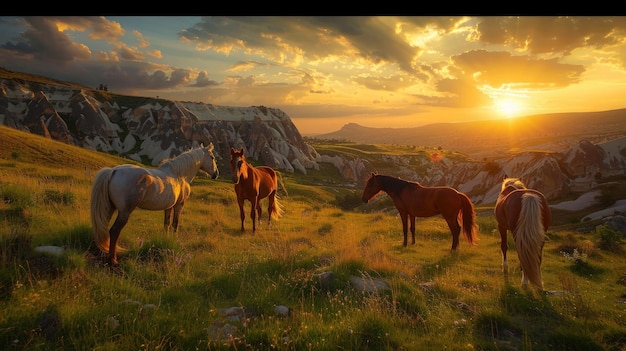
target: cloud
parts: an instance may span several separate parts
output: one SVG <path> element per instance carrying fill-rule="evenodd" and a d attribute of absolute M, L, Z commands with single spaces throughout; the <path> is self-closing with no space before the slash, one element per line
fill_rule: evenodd
<path fill-rule="evenodd" d="M 216 86 L 220 84 L 214 80 L 210 80 L 206 71 L 200 71 L 196 79 L 196 83 L 191 85 L 191 86 L 196 87 L 201 87 Z"/>
<path fill-rule="evenodd" d="M 419 52 L 418 48 L 413 47 L 395 32 L 394 18 L 357 16 L 341 17 L 292 17 L 288 16 L 274 17 L 254 16 L 256 17 L 205 17 L 193 27 L 182 30 L 179 35 L 182 39 L 195 45 L 200 50 L 211 50 L 229 55 L 236 51 L 246 53 L 255 53 L 277 64 L 294 65 L 303 61 L 343 58 L 361 58 L 375 63 L 386 62 L 397 64 L 404 72 L 412 72 L 412 62 Z M 424 24 L 433 22 L 424 20 Z"/>
<path fill-rule="evenodd" d="M 515 56 L 507 52 L 490 52 L 483 50 L 476 50 L 453 56 L 451 60 L 458 70 L 468 77 L 474 77 L 477 85 L 485 84 L 496 88 L 506 84 L 513 85 L 519 88 L 532 89 L 538 89 L 562 87 L 580 82 L 581 76 L 585 71 L 582 65 L 565 64 L 559 63 L 557 59 L 536 59 L 529 56 Z"/>
<path fill-rule="evenodd" d="M 78 43 L 74 43 L 69 36 L 62 31 L 54 20 L 43 16 L 38 16 L 34 17 L 25 17 L 23 20 L 28 24 L 29 29 L 21 33 L 18 43 L 6 42 L 1 47 L 19 56 L 25 54 L 37 60 L 48 60 L 60 63 L 66 63 L 75 60 L 88 60 L 91 56 L 91 52 L 87 46 Z"/>
<path fill-rule="evenodd" d="M 120 55 L 121 58 L 127 60 L 140 60 L 145 59 L 146 55 L 144 55 L 144 53 L 140 51 L 135 48 L 127 46 L 123 44 L 118 46 L 118 51 Z"/>
<path fill-rule="evenodd" d="M 516 49 L 526 50 L 533 54 L 543 54 L 548 53 L 569 55 L 575 49 L 590 46 L 598 49 L 621 43 L 626 33 L 626 17 L 575 16 L 565 17 L 541 16 L 500 17 L 483 17 L 477 28 L 479 35 L 480 41 L 487 43 L 508 45 Z"/>
<path fill-rule="evenodd" d="M 232 72 L 247 71 L 260 66 L 267 66 L 267 64 L 265 64 L 255 61 L 250 60 L 248 61 L 239 61 L 233 64 L 227 71 Z"/>
<path fill-rule="evenodd" d="M 420 105 L 427 105 L 443 107 L 458 108 L 470 108 L 483 106 L 491 104 L 491 99 L 485 94 L 477 88 L 475 83 L 470 79 L 465 78 L 455 79 L 445 78 L 438 81 L 436 85 L 437 91 L 441 93 L 437 95 L 422 95 L 416 94 L 415 97 L 418 98 Z"/>
<path fill-rule="evenodd" d="M 374 77 L 370 76 L 366 77 L 356 77 L 351 80 L 363 86 L 373 90 L 392 91 L 397 91 L 415 84 L 415 80 L 409 76 L 400 74 L 389 77 Z"/>
<path fill-rule="evenodd" d="M 598 68 L 610 67 L 612 76 L 626 66 L 626 49 L 623 43 L 626 35 L 626 17 L 544 17 L 386 16 L 224 16 L 155 21 L 162 25 L 156 30 L 148 30 L 144 21 L 114 21 L 104 17 L 62 17 L 43 16 L 19 18 L 0 18 L 0 25 L 20 23 L 20 31 L 11 27 L 12 36 L 0 34 L 0 65 L 10 65 L 9 69 L 20 70 L 93 86 L 106 83 L 111 91 L 124 94 L 171 96 L 223 105 L 308 106 L 327 104 L 334 106 L 333 111 L 348 111 L 353 103 L 374 114 L 378 111 L 398 111 L 395 104 L 408 104 L 412 110 L 426 105 L 459 108 L 484 106 L 493 103 L 487 93 L 498 89 L 559 90 L 581 85 L 591 75 L 605 77 L 610 75 Z"/>

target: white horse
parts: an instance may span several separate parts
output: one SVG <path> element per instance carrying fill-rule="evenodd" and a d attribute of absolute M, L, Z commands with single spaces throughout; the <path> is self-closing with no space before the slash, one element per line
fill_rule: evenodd
<path fill-rule="evenodd" d="M 219 173 L 213 151 L 214 147 L 212 143 L 208 146 L 191 149 L 174 158 L 162 162 L 158 168 L 150 169 L 128 164 L 118 166 L 111 168 L 102 168 L 96 175 L 92 186 L 91 197 L 91 219 L 93 234 L 96 243 L 101 250 L 109 255 L 108 262 L 111 266 L 117 265 L 117 251 L 125 251 L 117 243 L 122 228 L 127 224 L 130 214 L 137 208 L 148 210 L 164 210 L 164 223 L 165 231 L 169 233 L 172 227 L 175 234 L 178 228 L 179 217 L 187 199 L 190 195 L 190 184 L 200 170 L 209 174 L 212 179 L 216 179 Z M 118 216 L 108 231 L 110 221 L 116 210 Z"/>

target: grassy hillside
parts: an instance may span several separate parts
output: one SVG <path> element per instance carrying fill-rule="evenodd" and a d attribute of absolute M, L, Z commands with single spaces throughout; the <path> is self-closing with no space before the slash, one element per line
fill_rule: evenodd
<path fill-rule="evenodd" d="M 35 83 L 46 84 L 50 84 L 70 87 L 80 89 L 93 89 L 92 87 L 88 87 L 80 84 L 71 82 L 63 81 L 39 75 L 27 73 L 13 71 L 0 67 L 0 78 L 13 79 L 20 81 L 25 81 Z"/>
<path fill-rule="evenodd" d="M 626 263 L 621 235 L 603 228 L 582 232 L 559 225 L 549 231 L 543 257 L 543 278 L 547 292 L 520 288 L 520 274 L 513 242 L 509 235 L 510 273 L 501 272 L 500 243 L 491 209 L 482 208 L 477 219 L 480 228 L 478 245 L 471 247 L 464 241 L 457 252 L 450 253 L 451 236 L 440 216 L 417 220 L 417 244 L 402 248 L 401 224 L 394 210 L 369 213 L 343 210 L 337 200 L 356 190 L 343 187 L 332 169 L 301 175 L 284 174 L 288 195 L 280 194 L 286 214 L 269 229 L 265 219 L 255 235 L 250 232 L 251 224 L 246 218 L 247 231 L 242 234 L 233 186 L 229 179 L 199 176 L 193 181 L 191 198 L 183 212 L 178 235 L 163 234 L 163 211 L 135 210 L 120 237 L 128 252 L 120 257 L 120 269 L 112 270 L 104 265 L 101 254 L 93 248 L 89 215 L 90 186 L 97 169 L 130 161 L 67 145 L 0 126 L 0 310 L 0 349 L 25 350 L 97 349 L 102 350 L 456 350 L 622 350 L 626 345 Z M 380 292 L 357 291 L 349 281 L 355 276 L 369 282 L 382 281 L 387 285 Z M 60 257 L 38 252 L 34 247 L 51 244 L 65 249 Z M 285 305 L 291 310 L 287 316 L 276 315 L 275 307 Z M 226 315 L 224 309 L 233 307 L 246 316 Z M 333 273 L 330 281 L 321 281 L 319 273 Z"/>

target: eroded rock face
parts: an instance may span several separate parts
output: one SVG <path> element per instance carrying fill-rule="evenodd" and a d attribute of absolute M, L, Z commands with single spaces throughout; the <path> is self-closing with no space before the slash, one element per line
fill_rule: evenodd
<path fill-rule="evenodd" d="M 0 103 L 1 123 L 14 128 L 25 130 L 62 142 L 104 152 L 115 152 L 125 157 L 138 161 L 147 159 L 154 167 L 165 159 L 173 157 L 196 145 L 214 143 L 219 165 L 228 173 L 229 148 L 245 148 L 249 158 L 254 159 L 274 168 L 288 172 L 300 172 L 306 174 L 307 169 L 318 169 L 317 151 L 305 142 L 290 118 L 280 110 L 262 106 L 242 107 L 229 107 L 198 103 L 158 100 L 148 101 L 144 98 L 127 98 L 129 105 L 135 101 L 138 106 L 120 106 L 112 100 L 103 98 L 86 89 L 75 89 L 42 84 L 36 86 L 41 89 L 33 93 L 28 85 L 9 80 L 0 80 Z"/>

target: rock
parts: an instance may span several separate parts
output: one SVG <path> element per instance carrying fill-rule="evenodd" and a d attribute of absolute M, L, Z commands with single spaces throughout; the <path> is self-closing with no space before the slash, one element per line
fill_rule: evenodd
<path fill-rule="evenodd" d="M 52 255 L 58 257 L 64 254 L 65 250 L 63 247 L 55 246 L 39 246 L 34 248 L 34 252 L 44 253 Z"/>
<path fill-rule="evenodd" d="M 277 316 L 282 318 L 290 316 L 290 310 L 287 306 L 281 305 L 277 305 L 274 309 L 274 314 Z"/>
<path fill-rule="evenodd" d="M 389 289 L 389 285 L 385 282 L 381 280 L 369 277 L 365 278 L 363 277 L 351 276 L 350 281 L 351 285 L 358 291 L 370 293 L 376 293 L 381 292 L 387 289 Z"/>
<path fill-rule="evenodd" d="M 320 286 L 322 290 L 329 290 L 333 285 L 334 278 L 334 274 L 331 272 L 325 272 L 317 274 L 314 277 L 315 280 L 319 281 Z"/>
<path fill-rule="evenodd" d="M 241 307 L 229 307 L 231 308 L 226 308 L 218 310 L 218 315 L 219 315 L 230 321 L 243 322 L 245 319 L 245 310 Z"/>
<path fill-rule="evenodd" d="M 621 233 L 626 236 L 626 217 L 619 215 L 618 215 L 610 217 L 603 223 L 613 230 Z"/>

